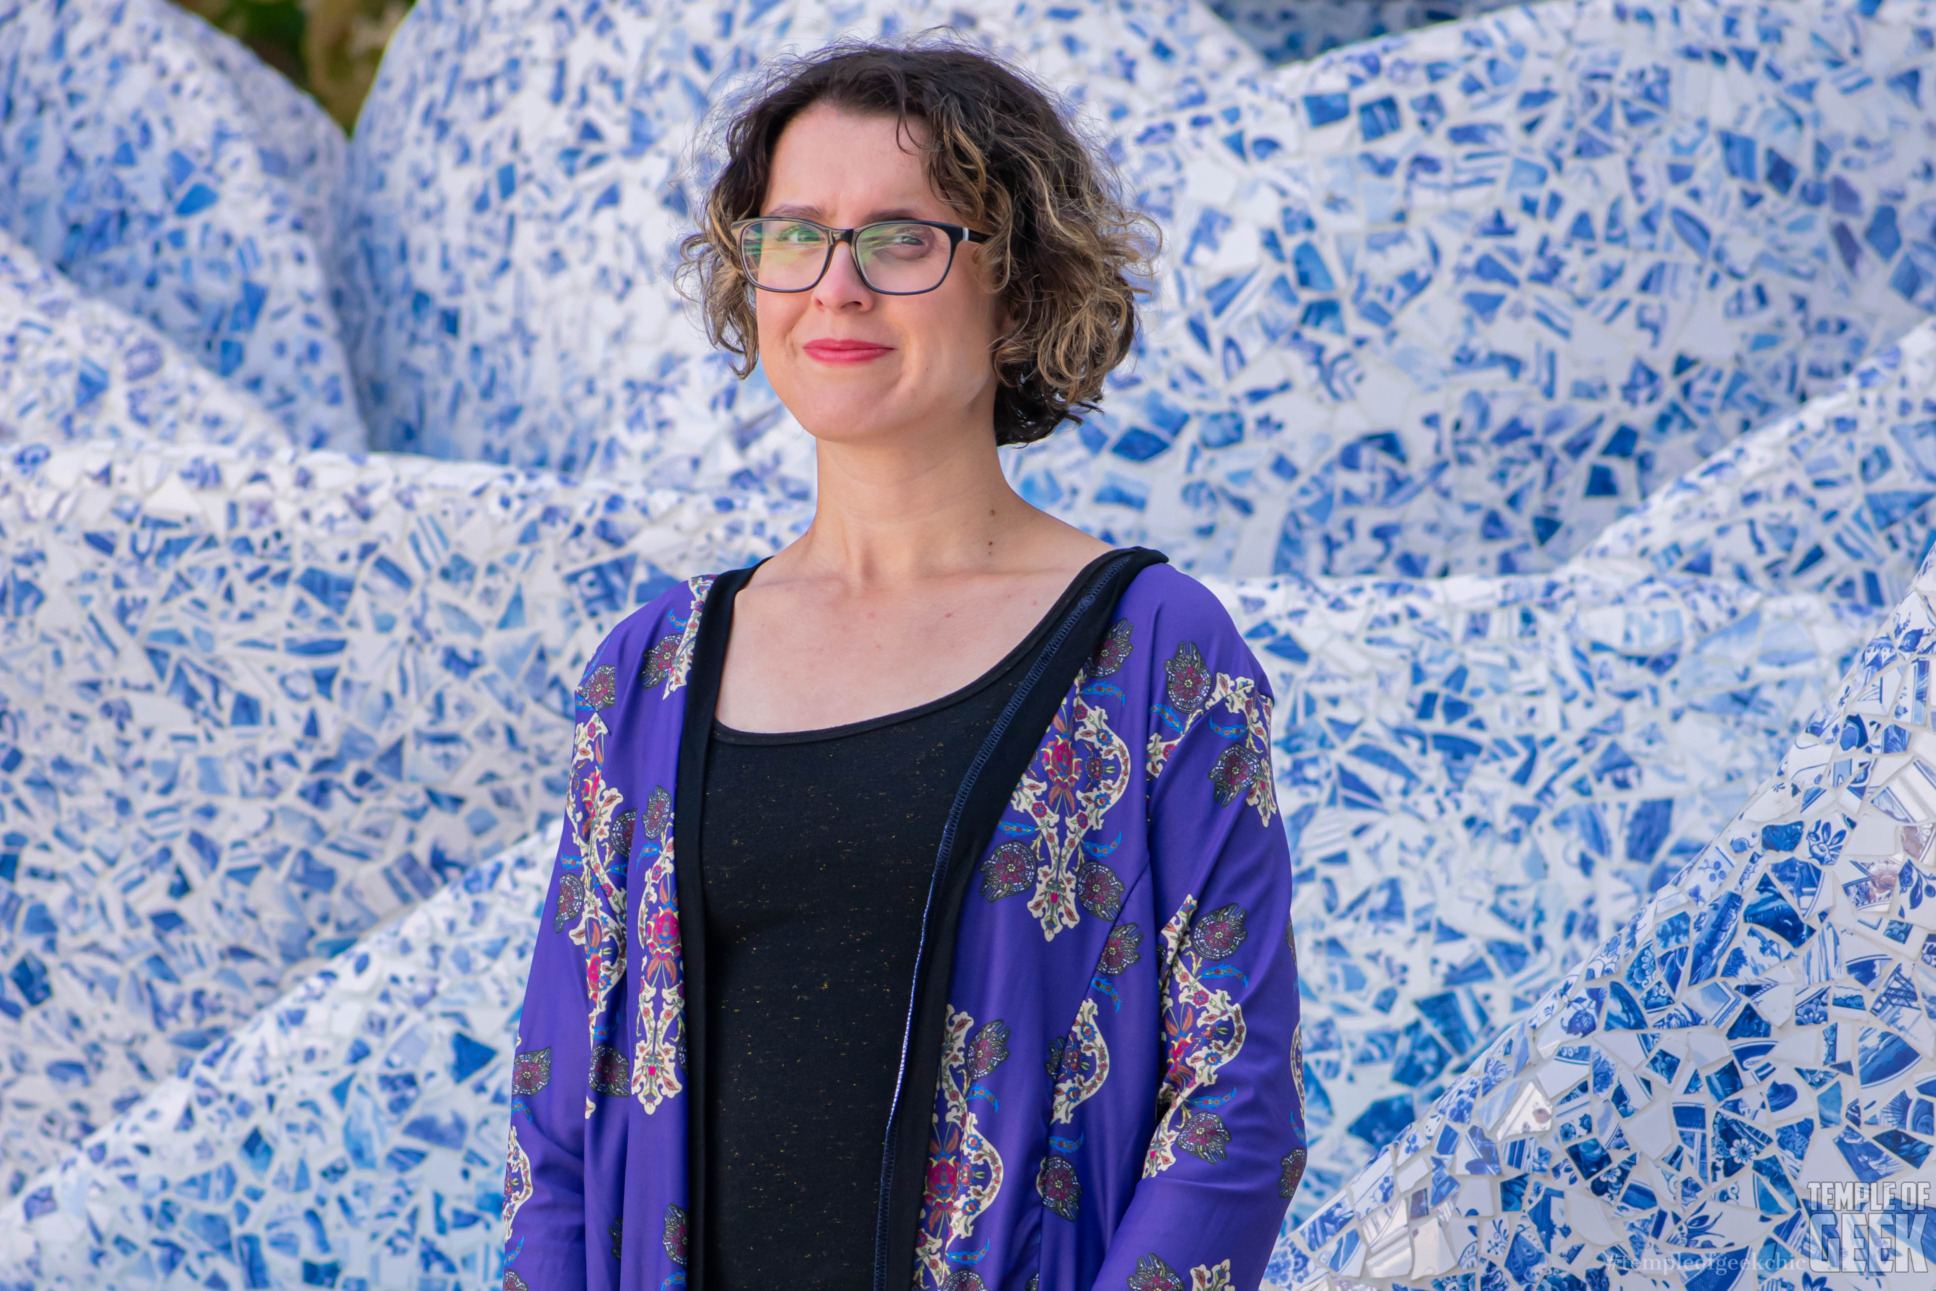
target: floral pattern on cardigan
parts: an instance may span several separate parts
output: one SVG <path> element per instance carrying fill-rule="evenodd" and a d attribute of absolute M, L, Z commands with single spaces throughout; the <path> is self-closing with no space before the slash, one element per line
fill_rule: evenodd
<path fill-rule="evenodd" d="M 1183 574 L 1159 565 L 1136 574 L 1006 802 L 955 928 L 941 1071 L 935 1086 L 914 1273 L 918 1288 L 1161 1291 L 1256 1285 L 1302 1167 L 1304 1142 L 1290 858 L 1269 775 L 1269 692 L 1260 669 L 1214 596 Z M 672 821 L 685 702 L 708 579 L 690 580 L 638 611 L 603 642 L 581 685 L 567 821 L 519 1024 L 505 1216 L 509 1286 L 660 1291 L 686 1281 L 688 1123 L 683 974 Z"/>

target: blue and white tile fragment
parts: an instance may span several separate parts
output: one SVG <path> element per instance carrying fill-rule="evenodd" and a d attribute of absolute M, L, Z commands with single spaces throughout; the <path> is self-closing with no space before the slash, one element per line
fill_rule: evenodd
<path fill-rule="evenodd" d="M 1313 58 L 1332 49 L 1504 7 L 1502 0 L 1210 0 L 1210 7 L 1273 65 Z"/>
<path fill-rule="evenodd" d="M 564 791 L 571 691 L 591 650 L 620 617 L 668 584 L 664 564 L 734 567 L 776 548 L 805 515 L 645 488 L 574 484 L 473 463 L 99 443 L 20 453 L 0 471 L 0 730 L 0 965 L 0 1039 L 11 1060 L 0 1082 L 0 1186 L 8 1191 L 248 1019 L 299 974 L 491 852 L 525 836 Z"/>
<path fill-rule="evenodd" d="M 942 25 L 1015 56 L 1055 84 L 1073 87 L 1098 126 L 1155 105 L 1201 101 L 1212 80 L 1261 69 L 1262 61 L 1193 0 L 894 0 L 732 0 L 716 4 L 595 3 L 570 13 L 506 0 L 428 0 L 398 31 L 351 148 L 340 249 L 349 339 L 374 446 L 573 472 L 641 469 L 666 482 L 736 488 L 778 472 L 775 489 L 803 494 L 812 475 L 798 429 L 770 397 L 748 412 L 670 279 L 677 241 L 690 229 L 690 186 L 680 175 L 702 113 L 761 60 L 843 35 L 877 37 Z"/>
<path fill-rule="evenodd" d="M 1842 687 L 1726 830 L 1595 952 L 1473 1060 L 1466 1074 L 1278 1252 L 1266 1283 L 1304 1288 L 1864 1285 L 1906 1291 L 1929 1286 L 1936 1234 L 1930 1227 L 1936 1066 L 1936 736 L 1931 736 L 1928 680 L 1936 641 L 1934 561 L 1861 654 Z M 1905 1205 L 1850 1206 L 1833 1187 L 1894 1183 Z"/>
<path fill-rule="evenodd" d="M 58 5 L 49 0 L 0 0 L 0 64 L 7 76 L 0 102 L 0 227 L 89 293 L 151 323 L 204 366 L 257 399 L 300 445 L 360 449 L 365 442 L 330 296 L 322 233 L 308 224 L 341 161 L 342 140 L 314 102 L 261 88 L 261 68 L 238 80 L 227 69 L 252 65 L 252 56 L 167 0 Z"/>
<path fill-rule="evenodd" d="M 1042 497 L 1118 537 L 1145 534 L 1202 570 L 1290 575 L 1218 583 L 1276 673 L 1281 791 L 1298 830 L 1318 1157 L 1300 1209 L 1322 1208 L 1272 1266 L 1276 1281 L 1491 1291 L 1494 1286 L 1745 1285 L 1743 1259 L 1807 1254 L 1778 1179 L 1803 1181 L 1739 1125 L 1787 1120 L 1797 1057 L 1723 1035 L 1732 1070 L 1698 1021 L 1735 1028 L 1748 1001 L 1784 1037 L 1779 968 L 1732 957 L 1688 987 L 1657 890 L 1701 923 L 1726 923 L 1707 840 L 1774 766 L 1928 545 L 1935 424 L 1930 328 L 1880 348 L 1927 310 L 1921 281 L 1930 173 L 1906 164 L 1929 89 L 1908 73 L 1931 46 L 1927 6 L 1545 5 L 1338 52 L 1250 86 L 1219 86 L 1187 50 L 1163 76 L 1200 108 L 1118 131 L 1125 161 L 1185 247 L 1165 286 L 1194 313 L 1153 315 L 1152 339 L 1099 440 L 1052 443 L 1017 470 Z M 782 539 L 802 515 L 797 448 L 762 418 L 759 388 L 723 407 L 717 373 L 624 395 L 684 420 L 668 451 L 645 434 L 604 463 L 626 469 L 594 487 L 482 467 L 243 449 L 87 444 L 16 458 L 1 503 L 8 752 L 0 941 L 11 1069 L 1 1142 L 20 1223 L 0 1227 L 0 1285 L 494 1281 L 489 1214 L 494 1204 L 497 1080 L 545 851 L 535 840 L 495 852 L 550 806 L 543 791 L 546 693 L 568 685 L 580 650 L 665 572 L 726 565 Z M 1361 397 L 1298 412 L 1330 436 L 1309 467 L 1266 488 L 1256 460 L 1263 427 L 1213 420 L 1230 346 L 1272 322 L 1261 272 L 1276 262 L 1299 307 L 1281 365 L 1346 355 L 1411 376 L 1405 336 L 1478 338 L 1499 354 L 1550 323 L 1511 316 L 1566 306 L 1602 326 L 1656 305 L 1649 327 L 1555 350 L 1554 364 L 1611 358 L 1624 379 L 1678 330 L 1717 351 L 1671 349 L 1652 397 L 1595 392 L 1593 374 L 1568 370 L 1563 398 L 1508 365 L 1452 374 L 1484 433 L 1408 435 Z M 1929 1051 L 1913 1007 L 1874 955 L 1805 962 L 1854 1038 L 1838 1140 L 1820 1179 L 1924 1176 Z M 675 6 L 651 29 L 682 72 L 649 87 L 610 72 L 595 13 L 579 32 L 539 28 L 535 9 L 452 5 L 405 25 L 427 45 L 478 40 L 528 52 L 563 39 L 571 109 L 640 103 L 670 134 L 732 75 L 705 60 L 728 47 L 697 6 Z M 1653 246 L 1563 250 L 1613 282 L 1497 281 L 1478 262 L 1544 255 L 1531 231 L 1505 250 L 1441 217 L 1512 195 L 1513 161 L 1555 164 L 1527 229 L 1582 205 L 1600 230 L 1619 184 L 1665 193 Z M 1918 882 L 1905 860 L 1936 830 L 1908 819 L 1860 875 L 1820 876 L 1767 857 L 1764 871 L 1802 919 L 1835 925 L 1814 946 L 1876 940 L 1850 884 L 1904 906 L 1872 921 L 1912 982 Z M 107 372 L 138 330 L 47 328 L 31 286 L 18 306 L 49 357 L 18 433 L 41 442 L 146 437 L 51 375 L 89 356 Z M 331 211 L 381 278 L 388 242 L 367 237 L 373 185 L 435 185 L 434 168 L 358 169 L 330 206 L 330 137 L 307 134 L 298 104 L 254 141 L 306 161 L 289 167 L 282 200 Z M 1430 222 L 1453 264 L 1379 331 L 1339 284 Z M 1825 765 L 1853 821 L 1913 766 L 1913 711 Z M 1187 7 L 1097 7 L 1082 27 L 1096 49 L 1189 33 L 1227 75 L 1239 63 Z M 1786 111 L 1808 154 L 1788 197 L 1756 153 L 1751 181 L 1718 126 L 1753 135 Z M 1346 346 L 1285 240 L 1289 199 L 1314 213 L 1299 230 L 1331 277 Z M 1800 414 L 1746 438 L 1597 536 L 1602 523 L 1749 426 L 1842 381 Z M 1564 976 L 1635 908 L 1669 940 Z M 1481 1136 L 1460 1130 L 1462 1088 L 1531 1062 L 1538 1100 L 1515 1084 L 1480 1101 Z M 490 118 L 514 86 L 483 72 L 448 125 Z M 1190 419 L 1139 462 L 1152 387 Z M 1649 1026 L 1629 1048 L 1603 991 L 1615 969 Z M 1659 1096 L 1626 1077 L 1661 1072 L 1656 1050 L 1706 1070 Z M 440 854 L 465 871 L 399 924 L 373 922 L 420 899 Z M 1438 573 L 1406 562 L 1431 550 L 1458 578 L 1295 578 L 1298 573 Z M 1734 908 L 1763 932 L 1790 926 L 1758 888 Z M 232 46 L 185 42 L 232 82 L 250 75 Z M 745 53 L 806 30 L 786 12 L 733 46 Z M 1779 281 L 1806 303 L 1757 315 L 1750 288 Z M 573 272 L 646 262 L 607 239 Z M 1538 508 L 1583 520 L 1528 544 Z M 1675 209 L 1708 229 L 1700 276 Z M 1438 89 L 1442 121 L 1398 91 Z M 1570 117 L 1524 97 L 1557 85 Z M 1203 210 L 1240 217 L 1202 241 Z M 1624 408 L 1632 434 L 1585 414 Z M 80 732 L 87 761 L 52 750 Z"/>
<path fill-rule="evenodd" d="M 311 96 L 296 87 L 287 76 L 266 65 L 238 41 L 210 23 L 194 21 L 173 7 L 163 9 L 170 37 L 187 42 L 202 61 L 229 81 L 246 107 L 246 123 L 266 172 L 281 180 L 304 229 L 325 257 L 325 275 L 330 272 L 326 253 L 335 246 L 334 210 L 347 159 L 347 143 L 341 129 Z"/>

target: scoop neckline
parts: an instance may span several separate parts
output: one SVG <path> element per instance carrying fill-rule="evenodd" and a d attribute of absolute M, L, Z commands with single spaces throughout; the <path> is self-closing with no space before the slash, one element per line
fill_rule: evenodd
<path fill-rule="evenodd" d="M 924 717 L 967 700 L 989 687 L 1029 655 L 1095 576 L 1100 566 L 1126 549 L 1114 547 L 1083 566 L 1044 615 L 1016 645 L 984 673 L 954 691 L 912 707 L 842 725 L 796 731 L 752 732 L 730 727 L 713 717 L 711 729 L 714 739 L 734 745 L 773 745 L 824 742 L 858 735 Z"/>

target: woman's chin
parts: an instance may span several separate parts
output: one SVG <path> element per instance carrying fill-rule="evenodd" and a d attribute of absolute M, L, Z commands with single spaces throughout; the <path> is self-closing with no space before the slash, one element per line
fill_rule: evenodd
<path fill-rule="evenodd" d="M 855 399 L 819 404 L 797 415 L 802 425 L 815 440 L 821 443 L 860 446 L 894 438 L 898 429 L 908 425 L 913 416 L 898 417 L 879 399 Z"/>

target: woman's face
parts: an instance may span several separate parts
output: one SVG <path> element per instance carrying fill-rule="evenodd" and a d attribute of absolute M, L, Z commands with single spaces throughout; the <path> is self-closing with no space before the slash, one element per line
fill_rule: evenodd
<path fill-rule="evenodd" d="M 973 244 L 962 243 L 940 288 L 913 296 L 877 295 L 859 278 L 848 243 L 839 245 L 823 278 L 810 292 L 756 292 L 758 347 L 767 378 L 784 404 L 818 441 L 863 444 L 990 428 L 997 382 L 990 355 L 1002 320 L 998 298 L 988 287 Z M 933 193 L 919 156 L 905 149 L 892 117 L 863 115 L 821 104 L 804 110 L 783 130 L 774 150 L 762 216 L 798 216 L 834 228 L 853 228 L 884 219 L 907 218 L 962 225 L 967 222 Z"/>

